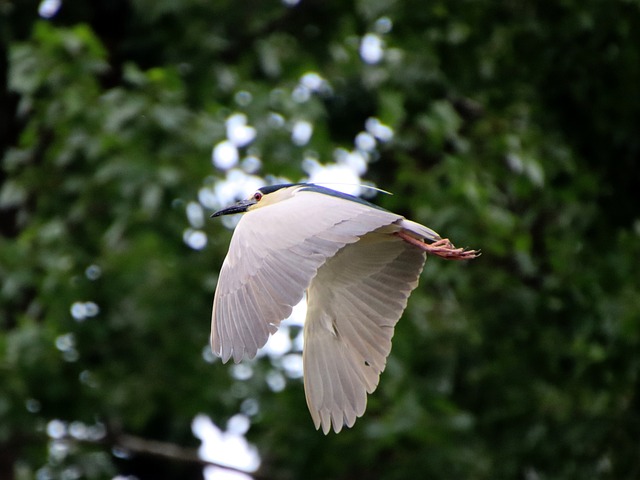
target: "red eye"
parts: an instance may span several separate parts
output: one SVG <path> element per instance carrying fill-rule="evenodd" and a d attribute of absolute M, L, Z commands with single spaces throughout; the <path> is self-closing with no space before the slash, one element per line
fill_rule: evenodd
<path fill-rule="evenodd" d="M 263 194 L 259 191 L 257 191 L 253 196 L 253 197 L 256 202 L 261 200 L 263 196 Z"/>

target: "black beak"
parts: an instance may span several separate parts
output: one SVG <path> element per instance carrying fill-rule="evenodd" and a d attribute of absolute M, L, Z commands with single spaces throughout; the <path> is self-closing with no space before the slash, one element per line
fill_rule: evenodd
<path fill-rule="evenodd" d="M 211 218 L 220 216 L 246 212 L 248 208 L 256 203 L 254 199 L 248 200 L 241 200 L 236 203 L 232 205 L 222 209 L 212 214 Z"/>

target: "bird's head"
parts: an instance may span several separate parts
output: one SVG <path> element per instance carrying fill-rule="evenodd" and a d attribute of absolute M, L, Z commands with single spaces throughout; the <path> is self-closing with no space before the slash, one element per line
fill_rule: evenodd
<path fill-rule="evenodd" d="M 282 184 L 266 186 L 258 189 L 254 194 L 247 199 L 241 200 L 234 204 L 220 210 L 210 216 L 215 217 L 239 213 L 244 213 L 276 203 L 291 197 L 298 189 L 302 184 Z"/>

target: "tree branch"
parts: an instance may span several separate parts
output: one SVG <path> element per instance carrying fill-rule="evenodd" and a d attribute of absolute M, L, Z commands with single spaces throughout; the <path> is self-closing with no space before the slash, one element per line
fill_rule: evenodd
<path fill-rule="evenodd" d="M 158 441 L 123 433 L 107 435 L 105 438 L 99 440 L 81 439 L 68 435 L 58 439 L 64 441 L 105 446 L 122 450 L 128 453 L 139 455 L 144 455 L 174 461 L 197 464 L 203 466 L 212 466 L 248 475 L 258 480 L 266 480 L 267 477 L 235 467 L 203 459 L 198 454 L 197 449 L 186 447 L 173 443 Z"/>

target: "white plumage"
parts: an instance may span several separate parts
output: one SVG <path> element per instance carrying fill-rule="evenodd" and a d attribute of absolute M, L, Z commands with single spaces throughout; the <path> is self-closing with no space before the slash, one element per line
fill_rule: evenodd
<path fill-rule="evenodd" d="M 234 232 L 229 249 L 221 270 L 214 298 L 211 337 L 212 350 L 226 362 L 231 357 L 237 364 L 243 357 L 252 358 L 307 292 L 308 309 L 304 329 L 303 369 L 306 398 L 315 426 L 327 434 L 331 427 L 338 433 L 344 425 L 350 426 L 364 413 L 368 394 L 374 391 L 389 354 L 395 325 L 405 309 L 409 295 L 416 286 L 428 252 L 454 259 L 474 258 L 477 253 L 455 248 L 431 229 L 356 198 L 311 184 L 265 186 L 250 199 L 218 212 L 213 216 L 245 212 Z"/>

